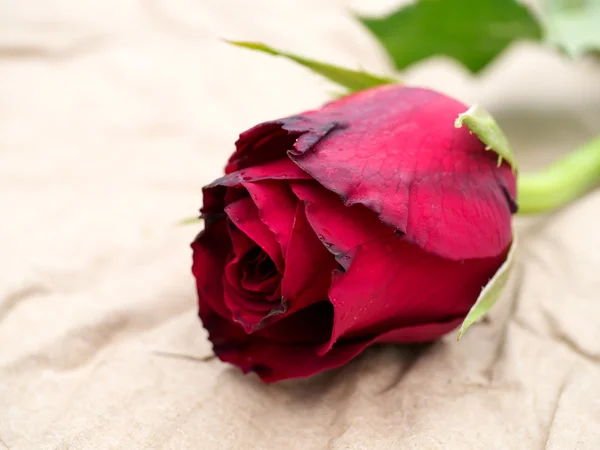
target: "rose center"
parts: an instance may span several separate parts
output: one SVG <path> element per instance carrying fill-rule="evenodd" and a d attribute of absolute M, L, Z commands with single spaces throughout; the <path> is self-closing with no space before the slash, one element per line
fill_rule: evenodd
<path fill-rule="evenodd" d="M 243 260 L 241 265 L 242 271 L 242 285 L 248 290 L 258 292 L 266 293 L 275 289 L 279 281 L 277 276 L 278 272 L 273 260 L 257 245 L 247 253 Z"/>

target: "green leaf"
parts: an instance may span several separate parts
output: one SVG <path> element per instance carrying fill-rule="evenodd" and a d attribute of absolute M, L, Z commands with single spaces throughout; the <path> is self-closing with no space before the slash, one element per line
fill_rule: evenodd
<path fill-rule="evenodd" d="M 398 83 L 398 80 L 382 76 L 373 75 L 363 71 L 357 71 L 340 67 L 326 63 L 317 61 L 275 49 L 261 43 L 237 41 L 225 41 L 236 46 L 266 53 L 271 55 L 283 57 L 289 59 L 338 84 L 346 88 L 351 92 L 355 92 L 381 85 L 388 84 Z"/>
<path fill-rule="evenodd" d="M 470 132 L 476 134 L 479 139 L 486 145 L 486 150 L 493 150 L 498 156 L 498 165 L 499 167 L 504 159 L 516 173 L 517 168 L 516 160 L 509 142 L 502 130 L 491 115 L 481 107 L 474 105 L 465 112 L 459 115 L 455 122 L 455 127 L 458 128 L 462 127 L 463 123 L 469 128 Z"/>
<path fill-rule="evenodd" d="M 588 53 L 600 51 L 600 0 L 546 0 L 544 10 L 546 22 L 546 40 L 561 49 L 572 58 L 578 58 Z"/>
<path fill-rule="evenodd" d="M 506 260 L 493 277 L 484 288 L 480 294 L 476 302 L 470 310 L 467 316 L 464 320 L 459 331 L 457 339 L 460 339 L 469 327 L 485 315 L 494 305 L 503 291 L 507 283 L 513 266 L 514 266 L 517 243 L 516 235 L 513 235 L 513 241 Z"/>
<path fill-rule="evenodd" d="M 357 17 L 375 36 L 382 44 L 398 69 L 403 69 L 414 63 L 433 56 L 446 56 L 457 60 L 474 73 L 479 72 L 515 40 L 541 40 L 542 31 L 539 23 L 529 9 L 514 0 L 421 0 L 402 8 L 384 18 Z"/>
<path fill-rule="evenodd" d="M 183 226 L 201 223 L 203 219 L 197 216 L 193 216 L 195 217 L 190 217 L 179 220 L 177 223 L 178 226 Z"/>

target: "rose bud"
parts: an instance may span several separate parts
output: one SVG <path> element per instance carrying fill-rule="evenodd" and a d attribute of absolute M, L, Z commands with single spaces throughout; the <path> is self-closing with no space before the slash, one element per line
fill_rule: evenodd
<path fill-rule="evenodd" d="M 269 382 L 305 376 L 343 365 L 373 343 L 412 343 L 432 341 L 459 326 L 486 285 L 503 264 L 512 241 L 511 216 L 516 210 L 516 178 L 506 161 L 498 165 L 498 156 L 465 127 L 456 129 L 453 122 L 467 107 L 454 99 L 427 89 L 390 85 L 362 91 L 300 115 L 263 123 L 241 134 L 225 170 L 225 175 L 204 188 L 201 213 L 206 226 L 193 243 L 193 273 L 197 282 L 200 316 L 218 357 Z"/>

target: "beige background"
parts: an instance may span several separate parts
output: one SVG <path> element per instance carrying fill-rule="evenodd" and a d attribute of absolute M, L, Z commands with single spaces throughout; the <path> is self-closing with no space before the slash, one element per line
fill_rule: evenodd
<path fill-rule="evenodd" d="M 201 361 L 211 350 L 197 318 L 188 246 L 198 229 L 173 226 L 178 219 L 195 214 L 201 202 L 201 186 L 218 176 L 239 132 L 255 123 L 318 106 L 337 88 L 286 61 L 227 47 L 218 38 L 257 39 L 310 56 L 388 74 L 390 66 L 372 38 L 350 19 L 349 10 L 378 13 L 398 2 L 365 0 L 0 0 L 0 431 L 0 449 L 139 449 L 144 448 L 193 449 L 598 449 L 600 441 L 600 191 L 549 218 L 517 223 L 521 236 L 519 268 L 502 303 L 489 320 L 474 327 L 459 344 L 452 335 L 442 342 L 415 350 L 397 347 L 373 348 L 346 367 L 306 380 L 267 386 L 215 360 Z M 433 87 L 491 110 L 508 133 L 524 168 L 538 167 L 600 131 L 600 68 L 586 61 L 574 65 L 547 51 L 525 44 L 513 47 L 478 80 L 473 80 L 459 67 L 443 60 L 424 63 L 404 76 L 409 82 Z"/>

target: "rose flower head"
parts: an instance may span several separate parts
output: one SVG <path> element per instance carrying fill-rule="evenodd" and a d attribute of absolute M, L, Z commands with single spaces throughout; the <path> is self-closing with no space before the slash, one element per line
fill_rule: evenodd
<path fill-rule="evenodd" d="M 395 85 L 387 85 L 358 92 L 312 111 L 258 125 L 241 134 L 223 176 L 204 188 L 201 213 L 206 225 L 193 243 L 193 271 L 197 284 L 199 314 L 218 357 L 248 372 L 256 372 L 265 382 L 300 377 L 343 365 L 373 343 L 412 343 L 433 341 L 461 325 L 483 289 L 505 261 L 512 241 L 511 216 L 516 210 L 516 177 L 506 161 L 498 165 L 498 156 L 465 127 L 455 128 L 455 119 L 468 108 L 456 100 L 431 90 Z"/>

